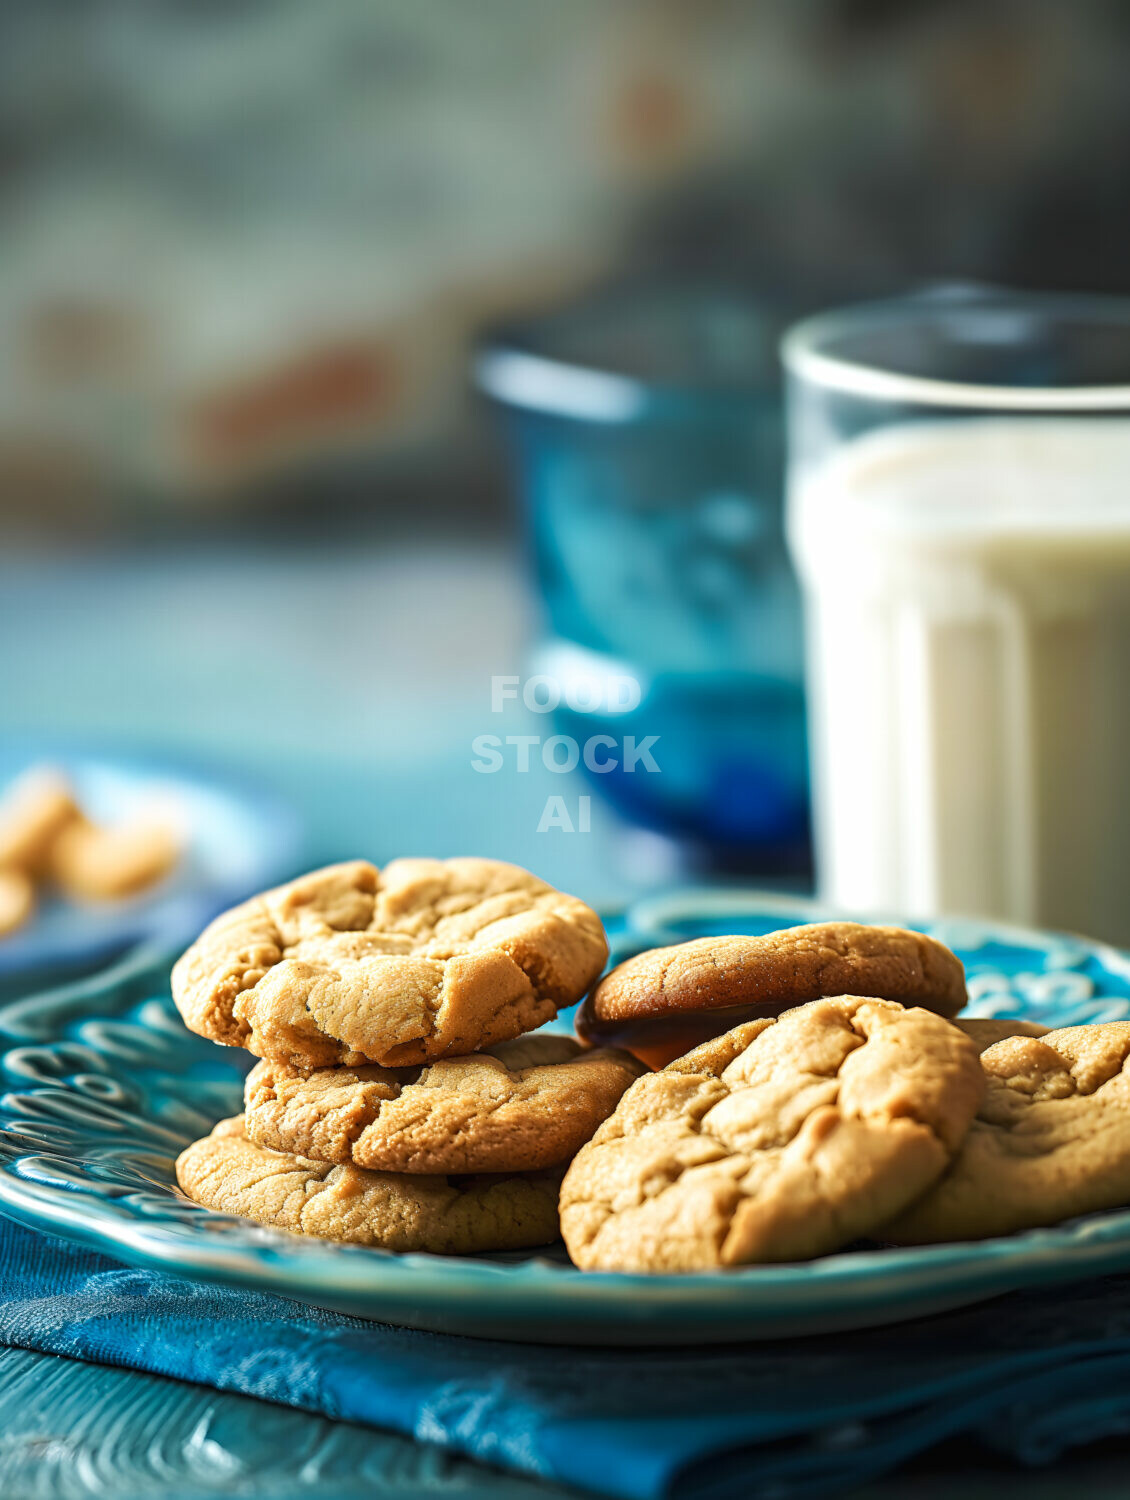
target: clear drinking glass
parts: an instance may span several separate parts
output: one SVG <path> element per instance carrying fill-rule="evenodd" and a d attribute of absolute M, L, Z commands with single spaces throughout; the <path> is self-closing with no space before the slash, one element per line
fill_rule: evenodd
<path fill-rule="evenodd" d="M 789 426 L 789 546 L 803 586 L 817 862 L 821 894 L 849 909 L 976 914 L 1072 929 L 1130 945 L 1130 303 L 1104 298 L 961 290 L 851 309 L 801 323 L 784 340 Z"/>

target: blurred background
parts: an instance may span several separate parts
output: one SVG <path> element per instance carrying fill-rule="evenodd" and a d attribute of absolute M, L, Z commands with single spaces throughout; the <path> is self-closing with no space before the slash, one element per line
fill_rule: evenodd
<path fill-rule="evenodd" d="M 513 859 L 600 904 L 694 873 L 803 890 L 811 876 L 799 620 L 781 537 L 781 407 L 776 345 L 782 328 L 804 311 L 947 280 L 1130 292 L 1130 10 L 1118 0 L 654 0 L 412 0 L 246 0 L 240 5 L 42 0 L 0 11 L 0 731 L 12 756 L 141 755 L 270 794 L 302 833 L 278 861 L 296 867 L 339 857 L 472 852 Z M 658 768 L 554 771 L 505 737 L 649 738 Z M 623 676 L 640 684 L 639 704 L 540 713 L 520 696 L 532 673 L 573 687 Z M 502 768 L 475 769 L 477 737 L 494 735 Z M 518 695 L 492 710 L 494 676 L 519 678 Z"/>

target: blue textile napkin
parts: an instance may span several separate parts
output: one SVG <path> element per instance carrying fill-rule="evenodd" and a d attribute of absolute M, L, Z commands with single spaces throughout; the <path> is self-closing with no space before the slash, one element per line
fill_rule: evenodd
<path fill-rule="evenodd" d="M 948 1436 L 964 1432 L 1026 1463 L 1047 1462 L 1075 1444 L 1130 1431 L 1130 1276 L 1007 1296 L 992 1303 L 887 1329 L 732 1347 L 635 1351 L 524 1346 L 402 1330 L 306 1307 L 285 1299 L 127 1268 L 91 1252 L 0 1219 L 0 1343 L 163 1374 L 395 1431 L 527 1474 L 622 1497 L 810 1497 L 863 1482 Z"/>

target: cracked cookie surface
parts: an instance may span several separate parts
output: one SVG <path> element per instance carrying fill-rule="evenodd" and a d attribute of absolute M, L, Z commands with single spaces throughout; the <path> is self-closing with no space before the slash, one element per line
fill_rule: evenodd
<path fill-rule="evenodd" d="M 577 1000 L 600 972 L 608 953 L 603 927 L 592 909 L 515 866 L 483 859 L 400 859 L 379 870 L 364 860 L 331 866 L 263 894 L 215 919 L 173 969 L 173 998 L 188 1027 L 211 1039 L 304 1068 L 370 1063 L 399 1068 L 485 1048 L 534 1029 Z"/>
<path fill-rule="evenodd" d="M 353 1165 L 335 1165 L 262 1148 L 246 1138 L 242 1116 L 220 1122 L 209 1136 L 188 1146 L 176 1160 L 177 1180 L 186 1195 L 204 1206 L 295 1233 L 397 1251 L 466 1254 L 539 1246 L 552 1242 L 558 1234 L 557 1194 L 561 1171 L 508 1176 L 418 1176 L 368 1171 Z"/>
<path fill-rule="evenodd" d="M 881 1237 L 899 1244 L 986 1237 L 1054 1224 L 1081 1214 L 1130 1205 L 1130 1022 L 1113 1022 L 1050 1031 L 1041 1037 L 1013 1036 L 988 1048 L 980 1058 L 986 1078 L 986 1094 L 962 1147 L 948 1173 L 883 1231 Z"/>
<path fill-rule="evenodd" d="M 975 1046 L 961 1031 L 931 1012 L 882 1000 L 845 996 L 819 1000 L 773 1019 L 748 1022 L 632 1085 L 611 1117 L 574 1159 L 561 1186 L 562 1231 L 573 1262 L 586 1270 L 693 1271 L 751 1263 L 811 1258 L 871 1233 L 940 1178 L 960 1146 L 985 1088 Z"/>
<path fill-rule="evenodd" d="M 549 1167 L 569 1160 L 612 1112 L 627 1087 L 644 1070 L 630 1055 L 609 1050 L 586 1051 L 566 1035 L 533 1035 L 497 1045 L 488 1052 L 444 1059 L 416 1070 L 391 1070 L 373 1066 L 305 1071 L 264 1060 L 257 1064 L 245 1083 L 245 1116 L 247 1137 L 263 1146 L 337 1163 L 348 1162 L 373 1170 L 413 1173 L 519 1172 Z"/>

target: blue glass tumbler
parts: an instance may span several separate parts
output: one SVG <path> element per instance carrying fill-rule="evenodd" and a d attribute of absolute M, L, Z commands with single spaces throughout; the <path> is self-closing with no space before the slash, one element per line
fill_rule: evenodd
<path fill-rule="evenodd" d="M 625 715 L 558 710 L 559 731 L 582 741 L 594 734 L 653 736 L 658 775 L 620 769 L 593 777 L 594 785 L 632 821 L 675 839 L 714 866 L 770 876 L 807 870 L 810 855 L 800 604 L 783 537 L 781 405 L 775 348 L 778 327 L 755 303 L 718 292 L 663 289 L 605 294 L 582 307 L 497 335 L 479 350 L 476 369 L 479 386 L 500 406 L 510 439 L 544 611 L 544 633 L 531 667 L 560 681 L 631 676 L 642 686 L 640 704 Z"/>

